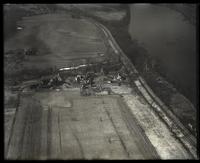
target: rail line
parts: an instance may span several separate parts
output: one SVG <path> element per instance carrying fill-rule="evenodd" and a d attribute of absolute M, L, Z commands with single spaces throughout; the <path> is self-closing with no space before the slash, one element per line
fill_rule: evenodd
<path fill-rule="evenodd" d="M 94 20 L 89 18 L 89 20 L 93 22 L 96 26 L 102 30 L 108 40 L 109 44 L 110 44 L 114 51 L 120 52 L 115 54 L 119 55 L 122 62 L 127 69 L 130 73 L 130 76 L 138 77 L 137 78 L 134 82 L 134 84 L 142 94 L 145 99 L 151 107 L 158 115 L 164 122 L 171 131 L 173 125 L 173 127 L 177 130 L 172 130 L 172 132 L 174 135 L 180 142 L 191 155 L 193 158 L 197 159 L 196 142 L 197 144 L 196 139 L 189 131 L 170 110 L 154 93 L 152 90 L 147 84 L 144 79 L 140 76 L 138 71 L 136 69 L 132 63 L 119 46 L 108 29 L 105 26 Z M 182 135 L 184 136 L 179 136 Z"/>

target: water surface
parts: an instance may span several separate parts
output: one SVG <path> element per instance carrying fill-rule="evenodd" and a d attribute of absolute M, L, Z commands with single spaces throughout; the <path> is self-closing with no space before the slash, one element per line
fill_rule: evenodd
<path fill-rule="evenodd" d="M 191 95 L 190 99 L 194 99 L 196 94 L 196 39 L 196 27 L 185 20 L 182 14 L 176 11 L 163 6 L 160 6 L 152 4 L 131 4 L 131 17 L 129 29 L 132 39 L 135 39 L 139 41 L 147 51 L 150 56 L 154 56 L 159 58 L 163 61 L 163 65 L 169 74 L 171 78 L 176 80 L 179 85 L 186 90 L 188 90 L 187 94 Z"/>

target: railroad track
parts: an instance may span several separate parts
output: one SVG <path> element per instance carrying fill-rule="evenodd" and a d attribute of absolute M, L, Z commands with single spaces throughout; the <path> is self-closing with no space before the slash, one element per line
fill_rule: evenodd
<path fill-rule="evenodd" d="M 130 73 L 130 77 L 134 79 L 134 84 L 138 89 L 141 93 L 144 98 L 151 107 L 158 115 L 170 130 L 171 130 L 173 123 L 174 125 L 177 130 L 172 132 L 174 135 L 180 142 L 191 155 L 194 159 L 198 159 L 197 155 L 196 146 L 196 138 L 189 131 L 179 120 L 170 110 L 154 93 L 144 80 L 139 74 L 139 73 L 129 59 L 121 49 L 117 43 L 108 29 L 103 25 L 90 18 L 88 19 L 95 24 L 98 28 L 100 28 L 108 40 L 108 42 L 113 49 L 116 54 L 116 55 L 120 56 L 121 61 Z M 184 136 L 180 137 L 180 132 Z"/>

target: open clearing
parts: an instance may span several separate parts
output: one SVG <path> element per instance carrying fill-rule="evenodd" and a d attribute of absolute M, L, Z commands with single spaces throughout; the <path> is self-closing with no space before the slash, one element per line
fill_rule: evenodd
<path fill-rule="evenodd" d="M 18 23 L 21 28 L 16 35 L 5 42 L 4 47 L 5 51 L 19 49 L 26 49 L 33 48 L 38 49 L 40 55 L 36 56 L 28 56 L 22 63 L 21 69 L 32 69 L 36 68 L 40 65 L 40 69 L 45 69 L 51 67 L 55 67 L 59 68 L 67 66 L 67 63 L 70 62 L 70 59 L 85 58 L 98 58 L 98 53 L 106 53 L 106 48 L 101 38 L 101 34 L 99 29 L 93 24 L 86 20 L 82 19 L 72 19 L 69 15 L 59 14 L 45 14 L 47 15 L 42 15 L 27 17 L 25 17 Z"/>
<path fill-rule="evenodd" d="M 116 85 L 107 83 L 103 86 L 110 88 L 115 95 L 97 94 L 101 96 L 80 96 L 80 88 L 74 88 L 58 89 L 50 90 L 44 89 L 32 91 L 28 89 L 19 93 L 19 107 L 9 105 L 8 109 L 4 112 L 5 118 L 5 137 L 4 141 L 5 147 L 5 159 L 72 159 L 160 159 L 190 159 L 191 157 L 188 152 L 167 127 L 154 112 L 141 95 L 138 95 L 128 84 Z M 54 67 L 61 68 L 73 65 L 75 63 L 80 64 L 83 58 L 95 59 L 97 63 L 102 53 L 109 53 L 106 44 L 111 40 L 101 36 L 101 31 L 88 20 L 84 19 L 71 18 L 71 16 L 62 14 L 45 14 L 45 15 L 26 17 L 18 24 L 22 29 L 11 39 L 5 42 L 5 50 L 31 48 L 35 48 L 39 51 L 39 55 L 33 56 L 27 56 L 22 62 L 21 69 L 30 71 L 35 73 L 34 67 L 44 70 L 50 67 Z M 112 50 L 116 49 L 112 42 Z M 8 99 L 11 94 L 7 93 Z M 13 97 L 13 104 L 16 100 Z"/>
<path fill-rule="evenodd" d="M 125 111 L 128 109 L 119 96 L 95 96 L 83 97 L 79 95 L 79 91 L 76 90 L 55 92 L 55 91 L 38 92 L 30 95 L 24 94 L 21 99 L 19 108 L 16 114 L 16 118 L 9 144 L 7 155 L 7 158 L 12 159 L 154 159 L 158 157 L 152 146 L 142 132 L 142 130 L 138 127 L 134 117 L 132 117 Z M 129 115 L 129 122 L 125 120 Z"/>

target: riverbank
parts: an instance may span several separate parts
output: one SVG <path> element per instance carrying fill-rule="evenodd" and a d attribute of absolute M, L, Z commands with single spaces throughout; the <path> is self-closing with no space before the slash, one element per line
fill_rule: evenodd
<path fill-rule="evenodd" d="M 146 50 L 140 44 L 137 40 L 132 40 L 132 39 L 128 31 L 128 27 L 130 23 L 130 11 L 128 5 L 117 5 L 111 6 L 105 9 L 103 8 L 105 7 L 95 8 L 97 14 L 93 14 L 94 10 L 88 10 L 86 6 L 84 10 L 80 6 L 76 7 L 72 6 L 67 8 L 62 6 L 54 6 L 48 7 L 41 5 L 34 5 L 31 7 L 30 5 L 29 8 L 33 12 L 32 14 L 43 14 L 51 12 L 56 12 L 57 8 L 61 8 L 63 13 L 67 13 L 75 17 L 80 18 L 84 16 L 92 18 L 98 21 L 107 27 L 111 32 L 117 42 L 121 48 L 137 69 L 144 78 L 148 84 L 159 98 L 173 111 L 176 116 L 180 118 L 183 124 L 195 135 L 196 133 L 196 110 L 186 98 L 179 93 L 181 88 L 176 89 L 170 84 L 160 75 L 162 70 L 161 67 L 162 66 L 160 62 L 149 56 Z M 115 13 L 115 17 L 109 17 L 109 20 L 106 16 L 105 12 L 109 12 L 111 16 L 113 11 Z M 21 10 L 25 10 L 29 13 L 26 15 L 32 15 L 27 10 L 27 6 L 25 7 L 21 6 Z M 123 13 L 120 20 L 114 18 L 119 16 L 119 13 Z M 99 12 L 105 14 L 99 14 Z M 119 11 L 118 15 L 117 12 Z"/>
<path fill-rule="evenodd" d="M 168 80 L 162 76 L 161 62 L 152 57 L 148 55 L 148 53 L 144 47 L 142 47 L 140 43 L 136 40 L 132 40 L 130 35 L 128 31 L 128 27 L 130 18 L 130 9 L 129 11 L 127 6 L 126 12 L 126 16 L 119 21 L 113 20 L 106 21 L 108 20 L 101 18 L 103 17 L 98 17 L 89 12 L 83 12 L 76 8 L 76 13 L 80 16 L 84 16 L 92 18 L 98 21 L 107 27 L 111 32 L 113 36 L 121 48 L 137 69 L 141 75 L 145 79 L 147 83 L 155 93 L 170 109 L 193 134 L 196 135 L 196 110 L 192 103 L 185 97 L 179 92 L 181 88 L 176 89 L 173 85 L 166 81 Z M 68 12 L 73 12 L 69 10 Z"/>
<path fill-rule="evenodd" d="M 27 18 L 29 25 L 33 23 L 36 24 L 41 22 L 45 22 L 49 15 L 52 17 L 48 22 L 39 25 L 44 27 L 45 31 L 41 32 L 43 35 L 46 31 L 48 34 L 43 41 L 47 44 L 52 43 L 54 47 L 58 40 L 53 37 L 53 39 L 48 38 L 53 34 L 56 35 L 61 32 L 62 36 L 58 35 L 62 42 L 59 46 L 63 43 L 69 42 L 73 40 L 73 37 L 80 41 L 80 34 L 82 39 L 89 36 L 91 40 L 91 32 L 93 32 L 99 36 L 100 36 L 100 41 L 108 48 L 105 54 L 114 54 L 114 57 L 126 67 L 121 70 L 126 78 L 128 73 L 127 82 L 133 84 L 133 89 L 136 85 L 141 93 L 141 95 L 136 92 L 128 85 L 118 82 L 119 86 L 112 84 L 112 81 L 109 77 L 108 81 L 104 81 L 110 89 L 101 93 L 101 94 L 97 93 L 95 97 L 89 96 L 81 97 L 79 94 L 79 89 L 76 89 L 77 98 L 73 99 L 72 98 L 73 93 L 68 90 L 68 86 L 73 80 L 76 81 L 76 77 L 69 78 L 69 74 L 66 74 L 67 78 L 62 79 L 62 74 L 58 74 L 56 78 L 45 78 L 44 83 L 38 87 L 39 91 L 34 92 L 29 99 L 28 94 L 30 95 L 31 91 L 30 89 L 23 89 L 19 108 L 17 109 L 16 120 L 13 129 L 12 136 L 9 140 L 7 154 L 8 158 L 28 158 L 26 159 L 35 158 L 59 158 L 66 157 L 68 153 L 70 158 L 74 158 L 73 152 L 76 152 L 75 158 L 77 158 L 77 152 L 80 148 L 80 158 L 90 159 L 93 158 L 104 159 L 109 157 L 114 158 L 113 154 L 116 154 L 117 158 L 127 158 L 125 157 L 133 158 L 138 157 L 135 144 L 132 148 L 130 143 L 138 142 L 138 145 L 144 154 L 141 158 L 145 158 L 155 150 L 148 148 L 152 144 L 156 149 L 154 156 L 158 152 L 162 159 L 191 159 L 190 153 L 189 153 L 178 140 L 176 136 L 172 134 L 176 128 L 172 126 L 177 125 L 176 121 L 170 122 L 170 127 L 165 124 L 159 116 L 164 114 L 155 114 L 152 105 L 153 103 L 155 107 L 155 100 L 149 102 L 146 95 L 138 84 L 138 80 L 142 79 L 134 68 L 132 64 L 119 47 L 108 30 L 99 23 L 94 23 L 88 18 L 89 16 L 82 17 L 82 13 L 77 10 L 81 15 L 74 14 L 74 11 L 68 13 L 63 17 L 60 15 L 51 14 L 47 14 L 40 16 Z M 102 129 L 102 124 L 108 126 L 110 121 L 117 135 L 108 139 L 105 131 L 112 131 L 111 128 L 102 131 L 102 137 L 106 139 L 97 139 L 96 134 L 92 131 L 97 131 L 98 135 L 100 130 L 98 126 Z M 70 146 L 68 151 L 68 145 L 65 143 L 70 141 L 63 141 L 63 137 L 66 138 L 65 133 L 72 133 L 72 138 L 75 136 L 79 146 L 75 149 L 76 142 L 71 144 L 74 146 Z M 117 103 L 110 98 L 106 100 L 105 95 L 113 93 L 120 94 L 119 98 L 123 97 L 123 101 L 121 100 Z M 127 139 L 127 135 L 121 135 L 122 133 L 120 126 L 124 129 L 127 127 L 132 135 L 134 139 L 139 138 L 138 140 Z M 101 149 L 95 142 L 99 140 L 103 142 L 100 145 L 109 143 L 109 149 L 112 144 L 116 146 L 110 151 L 106 151 L 103 145 Z M 139 64 L 146 60 L 145 55 L 144 58 L 139 58 L 142 60 L 137 60 L 139 66 L 145 72 L 150 72 L 146 62 L 143 67 Z M 107 17 L 104 21 L 108 23 L 108 26 L 112 27 L 115 22 L 116 27 L 117 27 L 119 20 L 111 21 L 107 21 Z M 75 126 L 71 125 L 69 130 L 61 125 L 63 122 L 69 124 L 75 123 Z M 114 75 L 110 74 L 113 79 L 120 77 L 118 69 L 114 68 L 117 73 Z M 95 113 L 95 106 L 98 112 L 102 108 L 104 109 L 102 113 L 107 113 L 100 118 L 101 112 L 98 114 Z M 68 41 L 62 40 L 64 33 L 71 37 Z M 116 136 L 120 139 L 116 142 L 124 142 L 119 146 L 111 140 L 115 140 Z M 54 21 L 58 21 L 59 18 L 62 18 L 61 24 L 57 22 L 52 25 L 50 23 L 55 17 Z M 120 155 L 122 152 L 114 152 L 114 150 L 122 149 L 127 156 Z M 49 85 L 51 90 L 43 92 L 43 86 L 45 87 Z M 101 86 L 102 80 L 106 76 L 101 76 L 97 82 Z M 53 53 L 50 57 L 56 55 L 55 60 L 62 56 Z M 117 112 L 119 112 L 125 123 L 119 119 Z M 99 26 L 98 30 L 91 30 L 96 28 L 90 28 L 94 25 Z M 34 150 L 38 144 L 42 149 L 37 151 Z M 143 143 L 140 139 L 144 140 L 145 134 L 149 138 Z M 125 25 L 121 24 L 121 30 L 126 29 L 126 22 Z M 65 85 L 58 85 L 62 80 L 66 81 Z M 125 16 L 119 23 L 125 23 L 122 21 L 128 21 Z M 59 70 L 69 70 L 69 67 L 63 67 Z M 122 102 L 124 102 L 130 107 L 126 109 Z M 140 131 L 136 128 L 137 124 L 142 127 Z M 58 24 L 58 28 L 52 29 L 54 24 Z M 74 31 L 64 31 L 67 27 Z M 135 115 L 136 121 L 132 121 L 133 117 L 131 114 Z M 103 148 L 106 155 L 100 155 L 102 151 Z M 123 57 L 116 57 L 117 54 L 123 54 Z M 69 28 L 73 23 L 77 23 L 74 27 Z M 62 25 L 64 24 L 65 29 L 59 29 Z M 93 117 L 90 113 L 92 112 L 97 117 Z M 76 48 L 82 48 L 82 43 L 80 46 L 76 46 Z M 26 84 L 30 84 L 32 82 L 27 80 Z M 119 39 L 119 41 L 123 41 L 127 38 Z M 23 140 L 22 143 L 18 143 L 18 140 Z M 106 16 L 105 11 L 104 11 L 103 19 Z M 14 112 L 10 107 L 8 111 Z M 88 39 L 83 42 L 88 44 Z M 71 19 L 65 19 L 70 15 Z M 60 150 L 54 150 L 56 146 Z M 111 16 L 113 12 L 108 11 Z M 110 66 L 114 63 L 108 62 Z M 181 138 L 186 136 L 180 134 Z M 19 148 L 23 149 L 21 154 Z M 84 31 L 87 34 L 83 37 Z M 83 48 L 90 48 L 87 45 Z M 139 57 L 141 57 L 138 53 L 135 54 Z M 48 23 L 50 27 L 45 27 Z M 110 45 L 110 50 L 106 45 Z M 95 47 L 95 52 L 99 48 Z M 74 55 L 79 50 L 75 50 Z M 103 53 L 98 53 L 101 57 Z M 84 73 L 89 72 L 89 68 Z M 35 86 L 31 87 L 31 89 L 35 89 Z M 7 93 L 7 95 L 11 97 L 11 94 Z M 98 102 L 99 101 L 102 96 L 103 100 Z M 11 102 L 15 102 L 14 97 Z M 188 139 L 190 134 L 186 134 Z M 59 49 L 63 50 L 62 45 Z M 94 71 L 95 71 L 95 68 L 90 68 Z M 110 71 L 112 68 L 106 68 Z M 139 79 L 136 81 L 133 79 L 135 78 Z M 95 98 L 93 107 L 93 98 Z M 87 131 L 89 128 L 92 132 Z M 19 144 L 19 146 L 13 145 L 14 144 Z M 34 17 L 37 21 L 33 21 Z M 114 27 L 112 31 L 116 31 Z M 100 62 L 101 67 L 103 62 Z M 23 133 L 18 131 L 23 130 Z M 85 137 L 85 132 L 88 135 Z M 59 139 L 54 139 L 56 136 Z M 53 84 L 57 85 L 55 88 Z M 21 139 L 14 139 L 17 137 Z M 78 24 L 79 21 L 82 24 Z M 30 27 L 29 31 L 32 31 Z M 117 32 L 115 36 L 118 36 Z M 48 40 L 54 40 L 51 42 Z M 66 52 L 64 56 L 66 58 Z M 91 53 L 94 55 L 97 53 Z M 45 57 L 46 60 L 49 57 Z M 113 61 L 113 58 L 109 58 Z M 69 58 L 65 59 L 69 61 Z M 126 68 L 129 71 L 125 71 Z M 32 72 L 36 72 L 33 69 Z M 10 101 L 6 102 L 10 104 Z M 68 121 L 65 121 L 67 117 Z M 96 120 L 93 123 L 92 120 Z M 140 133 L 141 131 L 141 135 L 137 135 Z M 144 147 L 144 150 L 140 147 Z M 108 72 L 105 74 L 109 75 Z M 149 141 L 150 145 L 147 144 Z M 89 29 L 85 27 L 90 27 Z M 34 32 L 38 34 L 39 32 Z M 109 101 L 112 103 L 107 103 Z M 167 120 L 170 120 L 166 117 Z M 126 125 L 121 126 L 122 124 Z M 123 34 L 119 36 L 123 36 Z M 91 121 L 91 123 L 87 123 Z M 22 144 L 23 148 L 21 148 Z"/>

